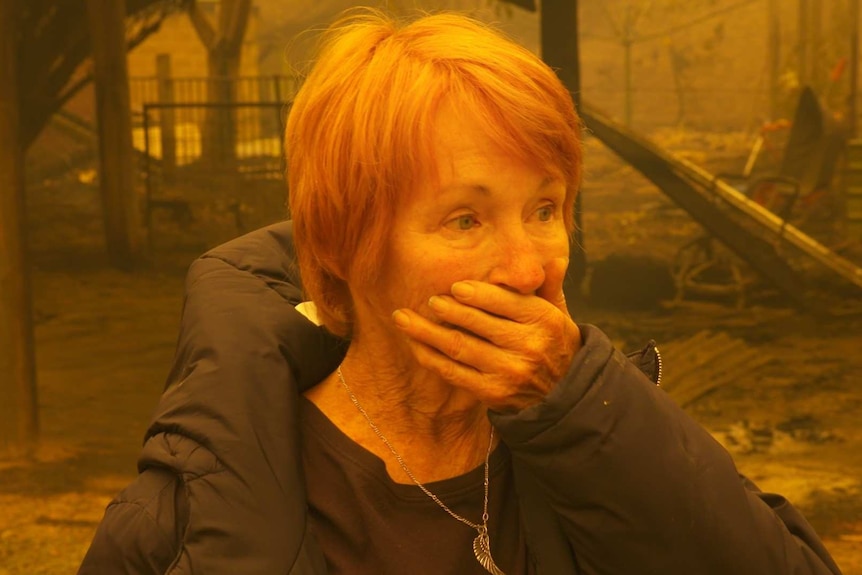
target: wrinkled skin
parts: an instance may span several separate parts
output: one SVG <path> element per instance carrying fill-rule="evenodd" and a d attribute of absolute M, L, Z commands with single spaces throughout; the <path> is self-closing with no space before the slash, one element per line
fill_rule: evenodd
<path fill-rule="evenodd" d="M 361 345 L 371 340 L 392 342 L 385 348 L 407 354 L 420 367 L 498 412 L 520 410 L 541 400 L 566 372 L 580 344 L 580 333 L 567 311 L 562 287 L 568 261 L 568 238 L 562 214 L 566 188 L 561 181 L 505 155 L 480 131 L 445 107 L 437 119 L 437 165 L 440 186 L 422 186 L 404 200 L 393 228 L 382 280 L 376 284 L 372 298 L 357 300 Z M 394 338 L 392 332 L 395 328 L 408 339 Z M 395 356 L 394 364 L 412 362 Z"/>

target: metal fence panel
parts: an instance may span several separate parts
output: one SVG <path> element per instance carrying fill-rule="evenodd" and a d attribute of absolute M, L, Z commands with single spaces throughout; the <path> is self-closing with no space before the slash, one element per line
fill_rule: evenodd
<path fill-rule="evenodd" d="M 161 240 L 186 243 L 193 238 L 191 247 L 205 248 L 241 233 L 286 217 L 286 185 L 284 181 L 283 128 L 288 106 L 278 102 L 235 102 L 231 103 L 198 103 L 144 104 L 141 125 L 133 131 L 134 146 L 143 153 L 145 186 L 145 215 L 151 246 Z M 168 240 L 169 231 L 173 233 L 174 239 Z"/>

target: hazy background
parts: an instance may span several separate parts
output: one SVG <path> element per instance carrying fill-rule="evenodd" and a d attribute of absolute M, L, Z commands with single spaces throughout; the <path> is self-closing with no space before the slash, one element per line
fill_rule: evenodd
<path fill-rule="evenodd" d="M 286 215 L 282 131 L 289 103 L 307 69 L 316 35 L 354 2 L 331 0 L 255 0 L 233 61 L 216 62 L 186 9 L 140 13 L 124 22 L 126 39 L 156 22 L 160 25 L 128 53 L 128 109 L 132 146 L 121 174 L 128 185 L 121 190 L 142 226 L 145 257 L 133 263 L 110 253 L 99 146 L 92 59 L 86 54 L 68 86 L 81 86 L 26 147 L 25 229 L 35 345 L 35 394 L 38 440 L 26 456 L 0 459 L 0 575 L 74 573 L 109 500 L 133 479 L 141 442 L 172 362 L 188 264 L 207 249 Z M 599 324 L 623 350 L 634 350 L 653 337 L 666 356 L 666 390 L 731 451 L 741 470 L 765 488 L 785 494 L 810 519 L 848 575 L 862 572 L 862 300 L 858 292 L 839 290 L 805 265 L 799 266 L 834 306 L 830 313 L 803 312 L 737 256 L 716 245 L 713 279 L 724 290 L 716 296 L 679 292 L 671 276 L 687 246 L 704 237 L 704 227 L 659 188 L 586 131 L 582 224 L 589 278 L 572 303 L 578 321 Z M 755 174 L 774 174 L 781 163 L 801 87 L 811 86 L 824 116 L 854 138 L 852 55 L 852 0 L 580 0 L 580 98 L 671 157 L 687 160 L 710 174 L 741 171 L 759 144 Z M 790 212 L 789 219 L 831 254 L 862 267 L 862 161 L 855 173 L 843 153 L 833 160 L 834 178 Z M 540 23 L 536 14 L 496 0 L 394 1 L 375 4 L 397 14 L 455 8 L 494 24 L 535 53 L 540 53 Z M 46 67 L 63 63 L 57 47 L 83 30 L 61 24 L 31 49 L 50 55 Z M 197 17 L 218 31 L 222 2 L 199 0 Z M 77 0 L 9 0 L 32 10 L 72 6 Z M 21 108 L 26 111 L 44 103 L 37 85 Z M 0 415 L 23 413 L 0 396 Z M 861 210 L 854 216 L 847 208 L 853 190 Z M 0 441 L 17 430 L 0 425 Z M 0 394 L 14 388 L 0 378 Z M 799 163 L 820 162 L 805 154 Z"/>

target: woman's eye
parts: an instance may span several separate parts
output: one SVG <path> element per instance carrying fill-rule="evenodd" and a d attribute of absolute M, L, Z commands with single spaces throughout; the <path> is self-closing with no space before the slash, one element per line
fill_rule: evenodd
<path fill-rule="evenodd" d="M 475 227 L 478 223 L 474 215 L 466 214 L 458 217 L 454 219 L 450 222 L 453 227 L 460 231 L 467 231 Z"/>
<path fill-rule="evenodd" d="M 555 210 L 554 205 L 549 204 L 539 208 L 536 212 L 539 220 L 543 222 L 550 221 L 553 217 Z"/>

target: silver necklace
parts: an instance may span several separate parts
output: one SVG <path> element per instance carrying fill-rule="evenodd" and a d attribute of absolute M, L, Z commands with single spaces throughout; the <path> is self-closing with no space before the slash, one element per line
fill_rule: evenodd
<path fill-rule="evenodd" d="M 489 443 L 485 458 L 484 469 L 484 504 L 481 524 L 475 523 L 455 513 L 449 508 L 434 494 L 418 481 L 412 472 L 407 466 L 400 455 L 379 429 L 362 406 L 346 382 L 339 365 L 336 371 L 341 384 L 347 392 L 351 400 L 373 431 L 389 449 L 407 476 L 430 498 L 449 515 L 460 522 L 476 530 L 478 534 L 473 541 L 473 551 L 479 563 L 492 575 L 505 575 L 496 565 L 491 555 L 490 545 L 487 524 L 488 520 L 489 482 L 489 459 L 493 443 L 494 433 L 493 425 L 491 429 Z"/>

